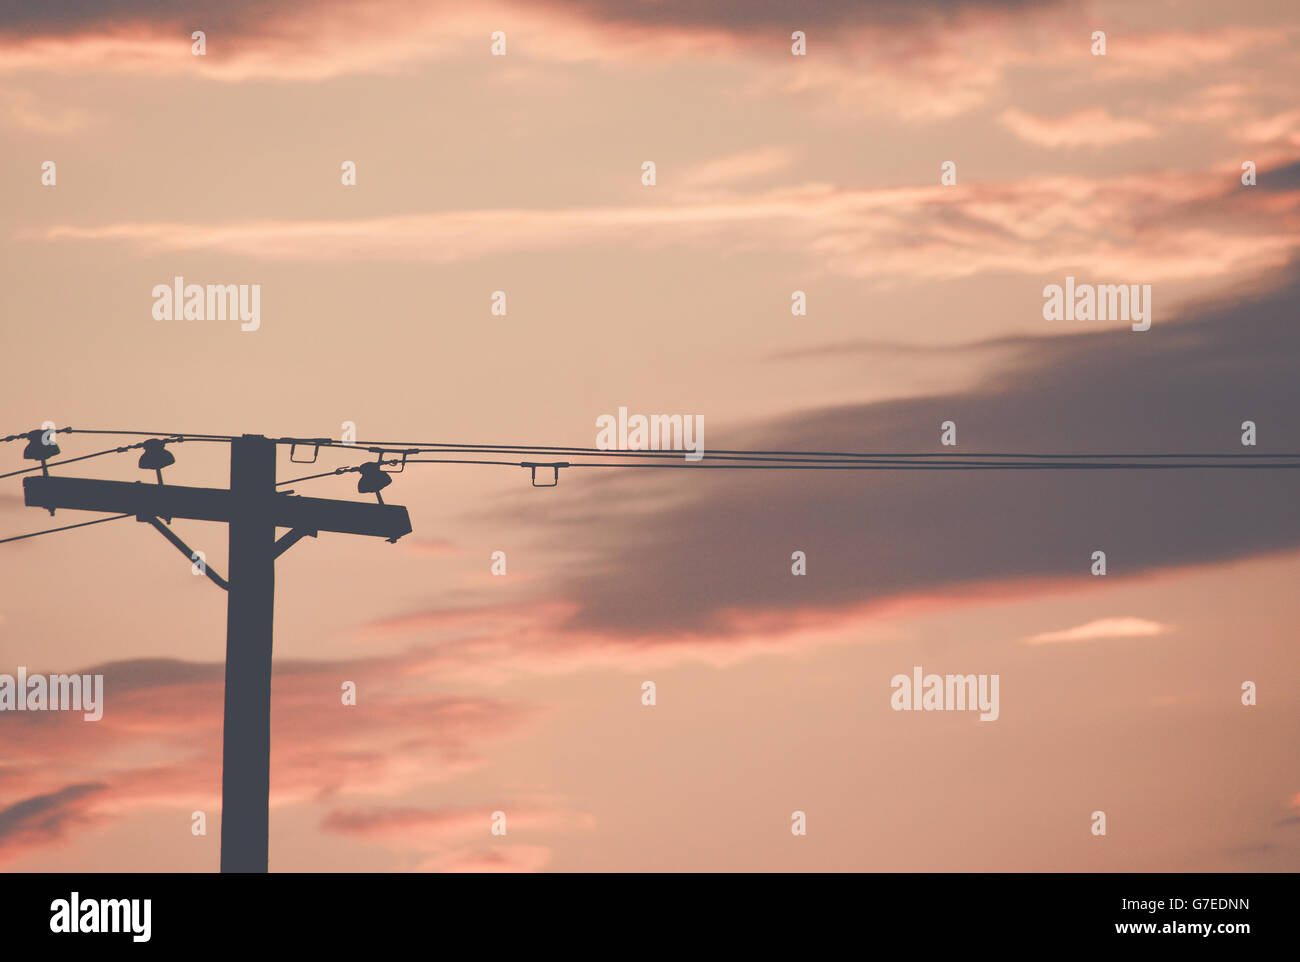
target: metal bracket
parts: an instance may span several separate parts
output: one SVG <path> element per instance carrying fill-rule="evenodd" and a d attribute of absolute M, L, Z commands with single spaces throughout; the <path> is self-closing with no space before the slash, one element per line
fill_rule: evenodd
<path fill-rule="evenodd" d="M 552 487 L 558 485 L 558 472 L 560 468 L 566 468 L 570 466 L 569 462 L 529 462 L 525 461 L 520 463 L 522 467 L 530 468 L 530 479 L 533 487 Z M 551 483 L 538 484 L 536 480 L 536 470 L 540 467 L 553 469 L 553 479 Z"/>
<path fill-rule="evenodd" d="M 293 463 L 301 463 L 308 464 L 315 463 L 317 459 L 320 446 L 330 440 L 326 438 L 313 438 L 309 439 L 290 439 L 291 444 L 290 461 Z M 313 457 L 309 460 L 300 460 L 295 457 L 296 447 L 300 445 L 304 446 L 313 445 Z"/>
<path fill-rule="evenodd" d="M 193 563 L 196 553 L 172 531 L 155 516 L 137 515 L 136 520 L 150 524 L 157 530 L 189 560 Z M 229 591 L 229 583 L 210 568 L 204 561 L 203 566 L 203 573 L 219 587 L 225 590 Z"/>
<path fill-rule="evenodd" d="M 401 450 L 393 449 L 387 449 L 376 447 L 371 447 L 366 449 L 368 452 L 378 454 L 377 461 L 380 466 L 380 470 L 388 474 L 403 473 L 409 456 L 413 454 L 420 453 L 418 449 Z M 401 460 L 398 467 L 392 470 L 386 470 L 383 465 L 385 460 L 384 456 L 386 453 L 401 454 Z"/>

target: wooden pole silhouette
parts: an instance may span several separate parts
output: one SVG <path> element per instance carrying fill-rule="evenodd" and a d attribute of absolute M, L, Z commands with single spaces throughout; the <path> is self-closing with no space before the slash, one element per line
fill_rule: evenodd
<path fill-rule="evenodd" d="M 275 527 L 272 506 L 275 487 L 275 442 L 264 438 L 246 438 L 232 442 L 230 487 L 233 509 L 229 522 L 229 574 L 224 701 L 222 788 L 221 871 L 225 872 L 264 872 L 268 871 L 270 714 L 274 593 Z"/>
<path fill-rule="evenodd" d="M 223 736 L 221 863 L 222 872 L 267 872 L 268 864 L 269 754 L 275 559 L 303 537 L 327 531 L 384 537 L 393 542 L 411 531 L 408 511 L 402 506 L 301 497 L 275 491 L 276 441 L 256 434 L 231 440 L 231 477 L 229 490 L 45 476 L 24 478 L 25 504 L 32 506 L 135 514 L 137 520 L 154 525 L 189 558 L 198 557 L 158 519 L 184 518 L 227 523 L 229 531 L 229 581 L 210 573 L 211 580 L 228 590 Z M 291 529 L 277 541 L 276 527 Z"/>

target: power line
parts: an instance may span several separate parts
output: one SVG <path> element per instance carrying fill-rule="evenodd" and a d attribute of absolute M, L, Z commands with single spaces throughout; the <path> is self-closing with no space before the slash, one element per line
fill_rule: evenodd
<path fill-rule="evenodd" d="M 141 466 L 159 472 L 157 485 L 41 474 L 23 481 L 26 503 L 33 507 L 107 512 L 148 522 L 189 559 L 200 557 L 166 526 L 173 518 L 224 523 L 228 533 L 229 580 L 218 577 L 204 567 L 211 580 L 228 593 L 222 748 L 221 871 L 267 872 L 275 560 L 299 541 L 327 532 L 384 538 L 394 543 L 412 531 L 409 514 L 403 505 L 385 505 L 377 494 L 389 481 L 367 472 L 361 476 L 379 503 L 283 496 L 274 490 L 278 448 L 274 439 L 252 434 L 230 440 L 230 487 L 222 489 L 163 484 L 160 471 L 175 460 L 158 437 L 142 443 L 146 453 Z M 289 528 L 289 533 L 277 539 L 277 528 Z"/>
<path fill-rule="evenodd" d="M 0 539 L 0 543 L 5 543 L 73 529 L 103 523 L 134 516 L 130 514 L 121 514 L 113 516 L 96 519 L 75 524 L 63 526 L 11 537 Z"/>
<path fill-rule="evenodd" d="M 454 459 L 406 459 L 404 463 L 423 463 L 493 465 L 512 466 L 516 467 L 523 466 L 522 462 Z M 361 471 L 362 465 L 354 465 L 339 468 L 329 471 L 276 482 L 278 486 Z M 404 459 L 385 459 L 377 462 L 382 465 L 402 464 Z"/>
<path fill-rule="evenodd" d="M 488 444 L 453 442 L 345 442 L 327 438 L 273 438 L 274 444 L 368 450 L 379 455 L 378 463 L 386 466 L 406 463 L 528 466 L 522 461 L 458 458 L 410 458 L 411 454 L 450 454 L 545 455 L 610 459 L 564 462 L 564 467 L 621 468 L 667 468 L 679 470 L 976 470 L 1199 469 L 1232 468 L 1282 469 L 1300 467 L 1300 453 L 1113 453 L 1071 454 L 1008 452 L 864 452 L 743 449 L 716 449 L 703 453 L 700 461 L 684 462 L 684 450 L 611 450 L 579 446 Z M 165 438 L 165 443 L 180 443 L 187 440 L 228 443 L 236 439 L 232 435 L 73 428 L 53 429 L 65 433 Z M 136 443 L 0 474 L 1 479 L 143 447 L 145 442 Z M 362 470 L 359 464 L 276 482 L 281 486 Z M 29 432 L 6 436 L 5 441 L 28 437 Z M 385 453 L 402 454 L 402 458 L 382 458 Z"/>
<path fill-rule="evenodd" d="M 135 444 L 118 447 L 72 458 L 66 458 L 56 461 L 43 462 L 39 465 L 6 473 L 0 475 L 0 479 L 11 477 L 43 470 L 49 467 L 73 463 L 94 458 L 113 453 L 123 453 L 134 449 L 143 448 L 145 442 L 140 442 Z M 179 442 L 185 439 L 177 437 L 171 440 Z"/>
<path fill-rule="evenodd" d="M 204 440 L 228 442 L 234 440 L 236 436 L 230 435 L 209 434 L 181 432 L 128 431 L 72 428 L 58 429 L 60 433 L 71 433 L 105 435 L 164 437 L 180 440 Z"/>
<path fill-rule="evenodd" d="M 821 463 L 809 464 L 781 463 L 712 464 L 704 463 L 688 463 L 568 462 L 564 467 L 654 468 L 694 470 L 719 469 L 747 470 L 922 470 L 1076 470 L 1099 469 L 1135 470 L 1186 469 L 1277 469 L 1300 468 L 1300 462 L 1227 464 L 1223 463 L 1192 463 L 1188 464 L 1131 462 L 1117 463 L 1096 462 L 1002 463 L 964 463 L 944 464 L 922 463 L 909 464 L 894 462 Z M 490 462 L 450 462 L 438 461 L 433 463 L 494 463 Z M 525 465 L 515 462 L 494 462 L 501 464 Z M 409 459 L 407 463 L 424 463 L 415 459 Z"/>
<path fill-rule="evenodd" d="M 1221 462 L 1210 463 L 1065 461 L 1034 462 L 909 462 L 901 460 L 842 462 L 811 462 L 807 460 L 760 460 L 738 463 L 683 462 L 680 455 L 674 455 L 674 462 L 597 462 L 585 461 L 563 462 L 557 466 L 568 468 L 654 468 L 684 470 L 837 470 L 917 471 L 1042 470 L 1069 470 L 1274 469 L 1300 469 L 1300 461 L 1274 463 L 1248 462 L 1236 464 Z M 459 464 L 528 467 L 531 462 L 492 460 L 406 458 L 405 464 Z M 280 486 L 361 471 L 361 464 L 277 482 Z M 385 459 L 378 462 L 381 466 L 402 463 L 401 459 Z M 552 467 L 543 463 L 538 467 Z"/>
<path fill-rule="evenodd" d="M 149 522 L 185 555 L 196 556 L 160 519 L 184 518 L 228 525 L 230 580 L 209 576 L 228 593 L 223 728 L 221 869 L 225 871 L 267 871 L 270 758 L 270 714 L 275 560 L 291 546 L 322 531 L 382 537 L 393 543 L 413 530 L 406 507 L 384 503 L 379 491 L 392 482 L 381 466 L 412 463 L 494 465 L 531 468 L 534 486 L 538 467 L 553 467 L 557 484 L 560 467 L 758 470 L 999 470 L 1269 468 L 1300 468 L 1300 455 L 1259 456 L 1250 460 L 1219 455 L 1098 455 L 908 454 L 881 455 L 817 452 L 714 451 L 707 460 L 685 461 L 686 452 L 634 451 L 495 445 L 367 445 L 375 461 L 275 483 L 279 444 L 354 447 L 330 440 L 81 430 L 88 434 L 145 435 L 149 440 L 52 462 L 56 466 L 145 447 L 141 467 L 157 471 L 158 485 L 48 475 L 49 462 L 0 476 L 43 472 L 23 482 L 26 503 L 34 507 L 121 512 L 111 516 L 1 539 L 1 544 L 131 517 Z M 228 490 L 162 484 L 161 470 L 175 460 L 162 446 L 188 440 L 216 441 L 230 444 L 231 480 Z M 375 493 L 377 503 L 285 496 L 277 486 L 355 471 L 362 473 L 357 491 Z M 549 463 L 478 458 L 411 457 L 465 452 L 502 457 L 545 453 L 566 458 L 571 451 L 588 460 Z M 25 454 L 41 461 L 34 444 Z M 277 539 L 277 528 L 289 528 L 289 533 Z"/>
<path fill-rule="evenodd" d="M 1205 459 L 1300 458 L 1300 454 L 1239 455 L 1207 454 L 1017 454 L 962 452 L 869 453 L 712 449 L 701 453 L 701 457 L 711 460 L 734 461 L 821 462 L 832 461 L 885 463 L 947 458 L 953 463 L 963 463 L 971 459 L 988 458 L 1028 461 L 1048 460 L 1135 459 Z M 682 449 L 612 450 L 594 448 L 455 446 L 432 448 L 409 448 L 356 445 L 353 449 L 361 448 L 376 453 L 444 453 L 545 454 L 577 456 L 604 456 L 628 459 L 664 459 L 681 460 L 688 451 Z"/>
<path fill-rule="evenodd" d="M 1089 468 L 1252 467 L 1267 468 L 1300 466 L 1300 454 L 1097 454 L 1093 455 L 929 452 L 885 454 L 861 454 L 844 452 L 774 451 L 719 449 L 702 454 L 702 461 L 682 464 L 685 452 L 658 450 L 606 450 L 595 448 L 547 446 L 465 445 L 447 444 L 432 448 L 362 442 L 352 444 L 316 439 L 286 439 L 298 444 L 309 443 L 317 446 L 368 450 L 381 456 L 379 464 L 424 463 L 528 466 L 524 461 L 413 458 L 408 455 L 423 453 L 464 453 L 577 456 L 597 455 L 619 459 L 617 463 L 598 461 L 568 461 L 563 467 L 668 467 L 705 469 L 778 467 L 820 469 L 930 469 L 979 470 L 1040 468 L 1074 469 Z M 361 470 L 359 466 L 350 466 L 285 481 L 278 484 L 288 484 Z M 384 453 L 403 454 L 401 459 L 381 459 Z M 1278 459 L 1289 459 L 1282 463 L 1262 463 Z M 674 462 L 655 465 L 654 460 Z M 713 462 L 743 462 L 729 465 Z"/>
<path fill-rule="evenodd" d="M 1135 470 L 1184 469 L 1277 469 L 1300 468 L 1300 462 L 1227 464 L 1223 463 L 1162 463 L 1126 462 L 1119 463 L 1097 462 L 1059 462 L 1037 463 L 994 462 L 928 463 L 879 462 L 861 462 L 712 464 L 700 463 L 565 462 L 562 467 L 633 468 L 657 468 L 687 470 L 726 469 L 739 470 L 939 470 L 1075 470 L 1098 469 Z M 524 462 L 505 462 L 408 459 L 406 463 L 455 463 L 527 466 Z"/>
<path fill-rule="evenodd" d="M 859 460 L 948 458 L 963 462 L 976 458 L 1085 461 L 1092 460 L 1160 460 L 1217 459 L 1234 461 L 1300 458 L 1300 453 L 1281 452 L 1271 453 L 1082 453 L 1068 454 L 1017 452 L 849 452 L 839 451 L 712 449 L 706 453 L 711 460 L 739 460 L 804 458 L 816 461 L 827 459 Z M 367 441 L 347 442 L 326 438 L 283 437 L 272 439 L 278 444 L 415 453 L 521 453 L 548 452 L 557 454 L 590 455 L 632 459 L 678 458 L 682 452 L 667 450 L 609 450 L 595 447 L 454 442 L 406 441 Z M 185 440 L 229 442 L 237 436 L 203 433 L 67 428 L 53 429 L 60 433 L 161 437 L 177 442 Z M 462 460 L 448 460 L 440 463 L 514 463 Z M 1 439 L 7 441 L 27 437 L 28 431 Z"/>
<path fill-rule="evenodd" d="M 1244 459 L 1300 459 L 1300 454 L 1243 455 L 1153 454 L 1114 455 L 947 453 L 868 454 L 757 451 L 724 453 L 720 450 L 701 452 L 700 460 L 787 464 L 837 464 L 894 465 L 928 464 L 958 466 L 971 464 L 989 466 L 1001 464 L 1051 464 L 1055 462 L 1094 463 L 1113 461 L 1120 466 L 1136 460 L 1194 461 L 1216 459 L 1227 461 L 1240 461 Z M 632 451 L 620 450 L 539 448 L 518 450 L 472 449 L 469 453 L 528 454 L 544 450 L 551 454 L 580 456 L 595 455 L 634 460 L 640 459 L 682 461 L 688 452 L 677 450 Z M 407 452 L 394 452 L 377 446 L 374 450 L 390 453 L 457 453 L 465 449 L 442 448 L 427 452 L 411 449 Z M 500 462 L 450 461 L 445 463 L 518 463 Z M 420 459 L 408 458 L 406 463 L 422 463 Z M 979 458 L 994 458 L 1002 460 L 983 461 Z"/>
<path fill-rule="evenodd" d="M 728 455 L 747 456 L 781 456 L 827 458 L 995 458 L 1052 459 L 1184 459 L 1191 458 L 1226 459 L 1300 458 L 1300 453 L 1099 453 L 1053 454 L 994 452 L 854 452 L 829 451 L 710 449 L 709 456 Z M 280 443 L 318 444 L 323 447 L 337 447 L 357 449 L 382 449 L 386 451 L 417 450 L 422 453 L 435 451 L 543 452 L 632 457 L 679 457 L 681 452 L 657 450 L 610 450 L 592 447 L 505 444 L 483 444 L 452 442 L 344 442 L 331 440 L 285 438 Z"/>
<path fill-rule="evenodd" d="M 772 451 L 724 449 L 708 452 L 697 462 L 688 462 L 681 451 L 607 451 L 595 448 L 459 444 L 409 445 L 385 443 L 346 444 L 324 439 L 273 439 L 275 444 L 294 443 L 332 447 L 371 449 L 380 454 L 378 465 L 453 464 L 530 467 L 579 468 L 654 468 L 674 470 L 811 470 L 890 471 L 1125 470 L 1300 469 L 1300 454 L 1130 454 L 1090 455 L 928 452 L 881 454 L 838 452 Z M 611 461 L 568 461 L 553 465 L 520 461 L 458 458 L 411 458 L 411 453 L 473 453 L 526 454 L 544 452 L 551 454 L 599 455 L 619 459 Z M 145 447 L 144 441 L 1 474 L 1 479 Z M 170 444 L 188 440 L 229 442 L 235 439 L 227 436 L 111 431 L 64 428 L 65 432 L 163 437 Z M 131 516 L 126 514 L 0 539 L 1 544 Z M 361 471 L 359 464 L 276 482 L 276 487 Z M 402 453 L 402 458 L 382 458 L 383 453 Z M 13 440 L 28 437 L 25 433 L 2 439 Z"/>
<path fill-rule="evenodd" d="M 207 434 L 198 433 L 87 429 L 71 427 L 56 427 L 47 429 L 35 429 L 43 434 L 47 431 L 53 434 L 77 434 L 123 436 L 135 436 L 151 438 L 166 438 L 169 442 L 186 440 L 230 442 L 236 438 L 231 435 Z M 29 430 L 0 437 L 0 443 L 4 443 L 29 438 L 33 432 Z"/>

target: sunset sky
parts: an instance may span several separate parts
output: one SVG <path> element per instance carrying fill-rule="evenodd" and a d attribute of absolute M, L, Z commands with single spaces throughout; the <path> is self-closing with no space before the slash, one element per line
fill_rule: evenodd
<path fill-rule="evenodd" d="M 362 439 L 593 447 L 598 417 L 619 412 L 702 415 L 706 449 L 941 452 L 940 423 L 956 422 L 959 453 L 1300 452 L 1300 10 L 1292 3 L 626 1 L 23 3 L 0 10 L 0 437 L 40 426 L 336 438 L 349 421 Z M 412 465 L 383 494 L 410 511 L 414 532 L 398 542 L 321 533 L 277 561 L 269 861 L 272 871 L 1290 871 L 1300 869 L 1300 473 L 1283 471 L 871 472 L 566 470 L 555 489 L 534 489 L 518 466 Z M 214 871 L 218 867 L 226 597 L 147 526 L 126 520 L 0 546 L 0 673 L 92 671 L 106 676 L 103 720 L 67 713 L 0 714 L 0 871 Z M 1000 674 L 1000 716 L 891 710 L 891 677 L 926 672 Z M 1153 324 L 1043 319 L 1044 287 L 1066 281 L 1152 285 Z M 188 283 L 261 285 L 260 329 L 221 320 L 155 320 L 151 290 L 180 276 Z M 25 507 L 19 477 L 0 480 L 0 538 L 94 517 Z M 226 486 L 226 445 L 183 442 L 168 483 Z M 64 475 L 150 481 L 131 451 L 50 470 Z M 227 571 L 224 526 L 176 519 L 175 531 Z M 295 484 L 298 494 L 363 500 L 351 474 Z M 283 451 L 281 479 L 360 463 L 362 452 L 324 451 L 316 467 L 290 463 Z M 65 457 L 138 439 L 59 435 Z M 28 467 L 18 442 L 0 446 L 0 473 Z M 1257 423 L 1258 447 L 1241 447 L 1244 420 Z M 342 682 L 357 683 L 358 705 L 341 705 Z M 1094 550 L 1108 556 L 1106 577 L 1089 573 Z M 806 292 L 807 316 L 791 314 L 792 291 Z"/>

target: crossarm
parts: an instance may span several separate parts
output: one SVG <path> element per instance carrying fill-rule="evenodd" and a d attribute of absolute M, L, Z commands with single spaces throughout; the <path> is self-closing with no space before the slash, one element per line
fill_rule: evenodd
<path fill-rule="evenodd" d="M 29 506 L 126 513 L 142 516 L 229 522 L 237 515 L 269 518 L 277 527 L 384 537 L 392 542 L 412 531 L 408 512 L 404 506 L 302 497 L 278 492 L 265 500 L 249 503 L 233 499 L 229 490 L 220 489 L 34 475 L 24 479 L 25 503 Z"/>

